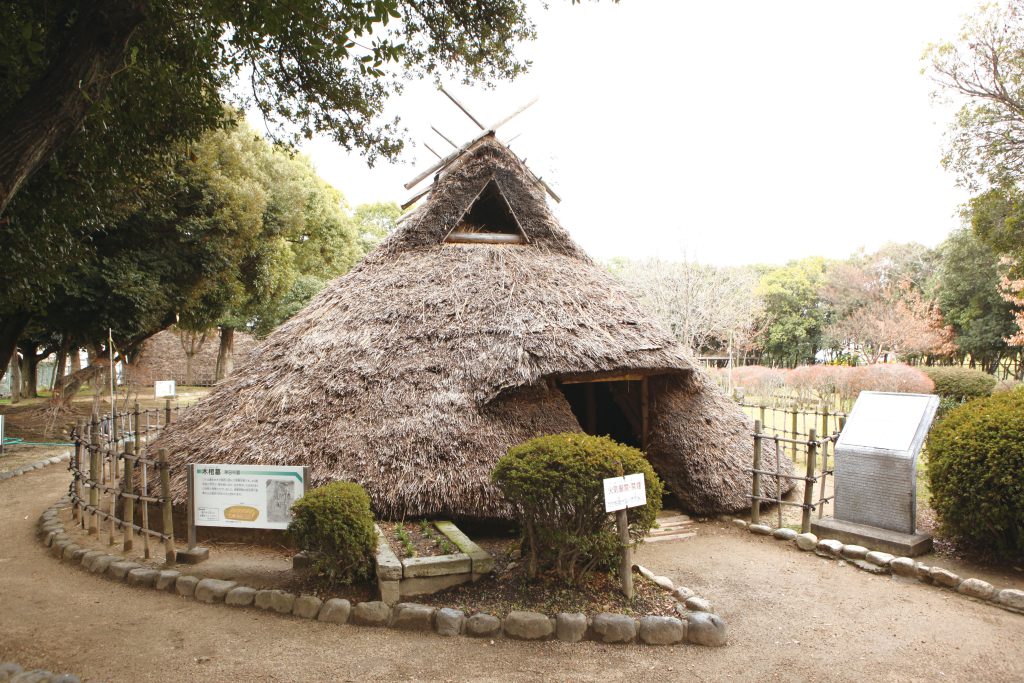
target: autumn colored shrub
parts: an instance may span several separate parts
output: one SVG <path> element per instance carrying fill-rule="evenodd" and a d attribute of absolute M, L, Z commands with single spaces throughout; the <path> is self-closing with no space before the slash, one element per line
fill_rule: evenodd
<path fill-rule="evenodd" d="M 878 364 L 848 368 L 852 375 L 852 386 L 854 390 L 854 397 L 861 391 L 876 391 L 910 393 L 931 393 L 934 388 L 934 384 L 928 376 L 917 368 L 902 364 Z"/>
<path fill-rule="evenodd" d="M 931 506 L 937 513 L 944 533 L 956 539 L 962 548 L 982 556 L 1013 562 L 1024 562 L 1024 390 L 1015 390 L 972 400 L 952 410 L 931 429 L 928 440 L 927 474 L 931 492 Z"/>

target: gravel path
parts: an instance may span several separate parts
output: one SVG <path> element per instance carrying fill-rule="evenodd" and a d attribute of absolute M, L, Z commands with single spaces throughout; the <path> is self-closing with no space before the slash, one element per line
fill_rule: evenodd
<path fill-rule="evenodd" d="M 474 640 L 311 623 L 248 610 L 204 605 L 173 596 L 111 583 L 55 561 L 33 535 L 38 514 L 66 490 L 67 471 L 55 466 L 0 484 L 0 661 L 17 661 L 25 667 L 74 672 L 91 681 L 480 680 L 527 681 L 546 680 L 644 681 L 649 680 L 756 680 L 1007 681 L 1024 679 L 1018 645 L 1024 641 L 1024 618 L 932 588 L 901 584 L 781 547 L 779 543 L 742 534 L 716 524 L 703 525 L 697 537 L 685 542 L 655 544 L 638 552 L 638 561 L 709 598 L 730 625 L 730 645 L 721 649 L 682 646 L 667 648 Z"/>

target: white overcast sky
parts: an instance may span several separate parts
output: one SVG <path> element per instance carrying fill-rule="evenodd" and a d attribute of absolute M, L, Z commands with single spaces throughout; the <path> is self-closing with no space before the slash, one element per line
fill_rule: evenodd
<path fill-rule="evenodd" d="M 567 0 L 552 0 L 550 9 L 534 8 L 539 38 L 521 49 L 534 63 L 530 74 L 492 90 L 451 84 L 450 89 L 487 125 L 538 95 L 541 101 L 499 132 L 530 167 L 552 185 L 564 200 L 553 209 L 570 234 L 595 257 L 688 258 L 716 264 L 779 263 L 810 255 L 844 258 L 863 246 L 870 251 L 889 241 L 917 241 L 934 247 L 959 224 L 957 209 L 967 196 L 938 162 L 951 111 L 932 104 L 921 58 L 927 43 L 954 37 L 975 1 L 899 0 L 860 2 L 693 2 L 678 0 L 629 0 L 572 6 Z M 401 162 L 368 168 L 360 156 L 350 155 L 325 138 L 304 145 L 322 176 L 342 191 L 352 204 L 374 201 L 403 201 L 411 195 L 402 185 L 435 159 L 420 143 L 425 142 L 442 154 L 451 149 L 428 127 L 432 124 L 460 144 L 475 134 L 474 125 L 428 83 L 420 83 L 392 101 L 389 112 L 400 116 L 414 144 Z"/>

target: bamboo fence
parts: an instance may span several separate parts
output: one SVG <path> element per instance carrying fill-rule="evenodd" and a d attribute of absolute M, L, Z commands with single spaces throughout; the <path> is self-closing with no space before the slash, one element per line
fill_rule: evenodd
<path fill-rule="evenodd" d="M 73 519 L 91 535 L 106 535 L 108 545 L 122 544 L 123 551 L 133 551 L 136 534 L 141 536 L 144 556 L 150 559 L 154 545 L 163 545 L 166 564 L 174 564 L 176 557 L 171 502 L 169 465 L 166 452 L 162 449 L 154 455 L 146 446 L 158 432 L 172 422 L 178 409 L 169 399 L 163 408 L 140 410 L 137 402 L 131 412 L 114 413 L 101 416 L 94 414 L 90 421 L 79 421 L 70 433 L 74 448 L 69 468 L 72 474 L 69 493 L 72 504 Z M 159 532 L 150 525 L 151 506 L 156 506 L 162 522 Z"/>

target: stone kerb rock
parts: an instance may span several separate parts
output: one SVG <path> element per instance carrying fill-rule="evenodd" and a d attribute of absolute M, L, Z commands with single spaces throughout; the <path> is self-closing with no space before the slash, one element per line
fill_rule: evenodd
<path fill-rule="evenodd" d="M 460 610 L 449 608 L 442 608 L 437 610 L 434 616 L 435 626 L 435 630 L 439 635 L 447 637 L 461 635 L 465 619 L 464 613 Z"/>
<path fill-rule="evenodd" d="M 798 535 L 796 531 L 789 528 L 782 527 L 774 530 L 772 533 L 773 538 L 779 540 L 790 541 L 795 539 Z"/>
<path fill-rule="evenodd" d="M 702 612 L 696 612 L 687 616 L 687 622 L 686 635 L 687 641 L 696 644 L 715 647 L 724 646 L 727 642 L 726 624 L 718 615 Z"/>
<path fill-rule="evenodd" d="M 232 606 L 237 606 L 241 607 L 253 605 L 257 591 L 251 587 L 243 586 L 237 586 L 229 591 L 226 595 L 224 600 L 225 604 Z"/>
<path fill-rule="evenodd" d="M 999 605 L 1018 611 L 1024 611 L 1024 591 L 1013 589 L 1004 589 L 999 591 L 996 597 Z"/>
<path fill-rule="evenodd" d="M 536 640 L 548 638 L 555 631 L 550 618 L 542 613 L 522 611 L 513 611 L 504 619 L 504 631 L 506 635 L 512 638 L 524 640 Z"/>
<path fill-rule="evenodd" d="M 392 620 L 390 625 L 394 628 L 404 630 L 427 631 L 432 630 L 435 607 L 414 603 L 400 603 L 394 606 Z"/>
<path fill-rule="evenodd" d="M 595 639 L 605 643 L 630 643 L 636 636 L 636 623 L 633 618 L 626 615 L 610 613 L 601 613 L 594 616 L 591 626 Z"/>
<path fill-rule="evenodd" d="M 347 623 L 351 612 L 351 605 L 350 601 L 345 599 L 334 598 L 326 601 L 321 608 L 318 616 L 318 620 L 323 622 L 341 624 Z"/>
<path fill-rule="evenodd" d="M 292 608 L 292 614 L 298 617 L 308 619 L 313 619 L 317 617 L 323 603 L 321 599 L 315 596 L 309 595 L 302 595 L 295 599 Z"/>
<path fill-rule="evenodd" d="M 55 456 L 24 465 L 12 470 L 6 470 L 0 473 L 0 481 L 4 481 L 49 466 L 70 460 L 70 453 L 59 456 Z"/>
<path fill-rule="evenodd" d="M 358 602 L 355 607 L 352 613 L 352 623 L 359 625 L 377 627 L 383 627 L 387 626 L 391 615 L 391 609 L 386 603 L 379 601 Z"/>
<path fill-rule="evenodd" d="M 475 637 L 487 637 L 497 635 L 502 627 L 502 623 L 500 619 L 489 614 L 479 613 L 471 616 L 466 620 L 465 627 L 467 635 Z"/>
<path fill-rule="evenodd" d="M 588 620 L 586 615 L 581 613 L 559 613 L 556 617 L 556 636 L 558 640 L 565 642 L 578 642 L 584 639 L 586 635 L 588 626 Z"/>
<path fill-rule="evenodd" d="M 995 593 L 995 588 L 989 583 L 979 579 L 973 578 L 968 578 L 959 584 L 956 590 L 961 594 L 976 598 L 983 600 L 991 600 Z"/>
<path fill-rule="evenodd" d="M 989 603 L 1007 610 L 1024 614 L 1024 591 L 1015 589 L 1004 589 L 999 591 L 991 584 L 983 580 L 974 578 L 963 578 L 955 573 L 940 567 L 931 567 L 909 557 L 897 557 L 887 552 L 875 551 L 856 544 L 845 545 L 840 541 L 832 539 L 819 540 L 814 533 L 788 534 L 789 529 L 777 529 L 770 533 L 777 538 L 794 541 L 799 550 L 812 551 L 823 558 L 846 560 L 859 569 L 877 575 L 891 574 L 896 580 L 911 581 L 951 589 L 962 595 Z M 686 605 L 677 604 L 676 611 L 686 619 L 700 611 L 694 608 L 700 603 L 691 603 L 692 597 L 683 601 Z M 726 517 L 724 521 L 729 521 L 756 534 L 765 534 L 766 525 L 748 524 L 742 520 Z"/>
<path fill-rule="evenodd" d="M 681 642 L 687 638 L 687 622 L 672 617 L 654 616 L 645 616 L 639 620 L 639 637 L 642 642 L 651 645 L 671 645 Z"/>

